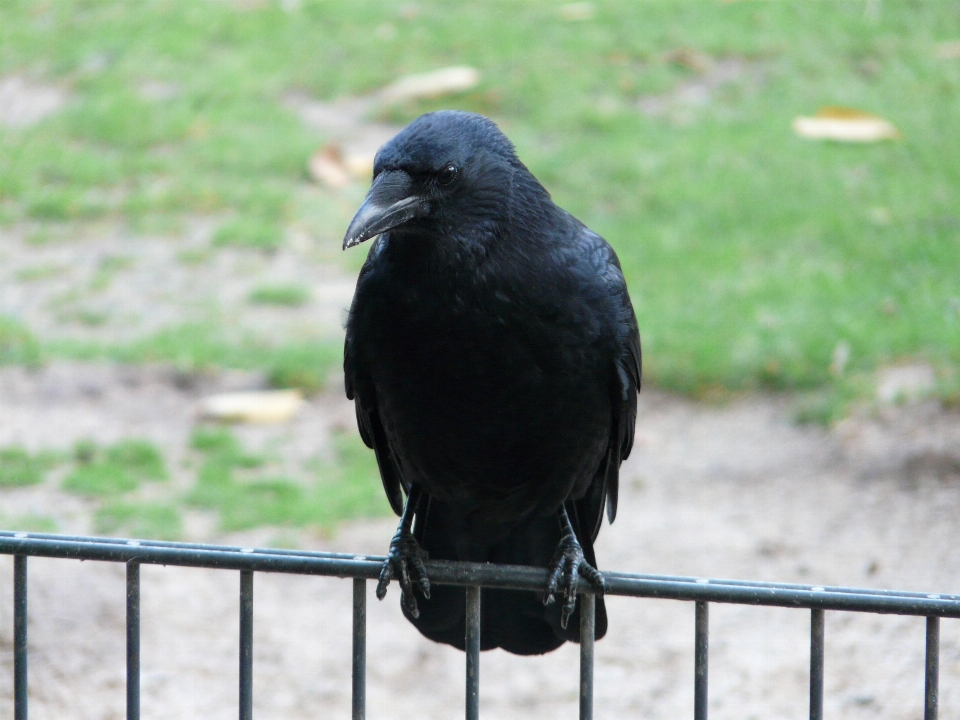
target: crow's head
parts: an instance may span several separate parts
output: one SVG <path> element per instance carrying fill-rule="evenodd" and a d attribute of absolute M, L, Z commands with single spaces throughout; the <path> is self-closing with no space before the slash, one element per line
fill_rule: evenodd
<path fill-rule="evenodd" d="M 389 230 L 404 231 L 436 232 L 490 221 L 503 214 L 511 196 L 515 176 L 518 172 L 527 178 L 532 178 L 517 158 L 512 144 L 491 120 L 476 114 L 457 111 L 441 111 L 424 115 L 412 122 L 379 150 L 375 159 L 372 187 L 347 230 L 343 243 L 344 250 Z"/>

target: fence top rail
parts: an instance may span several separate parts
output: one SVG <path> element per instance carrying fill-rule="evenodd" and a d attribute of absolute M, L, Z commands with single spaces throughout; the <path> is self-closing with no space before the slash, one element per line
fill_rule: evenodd
<path fill-rule="evenodd" d="M 384 557 L 316 551 L 287 550 L 159 541 L 0 531 L 0 554 L 117 562 L 136 561 L 140 563 L 374 579 L 378 578 Z M 960 617 L 960 595 L 872 589 L 612 572 L 603 572 L 607 594 L 651 598 L 926 616 Z M 542 568 L 433 560 L 426 563 L 432 583 L 453 585 L 540 591 L 546 585 L 547 571 Z"/>

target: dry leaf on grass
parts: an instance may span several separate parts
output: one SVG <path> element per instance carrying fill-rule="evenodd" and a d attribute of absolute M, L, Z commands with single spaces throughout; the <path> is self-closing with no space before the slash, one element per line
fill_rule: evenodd
<path fill-rule="evenodd" d="M 560 9 L 560 18 L 569 22 L 585 21 L 593 18 L 595 14 L 595 8 L 592 2 L 576 2 L 563 5 Z"/>
<path fill-rule="evenodd" d="M 342 149 L 338 143 L 329 143 L 316 151 L 311 157 L 308 163 L 309 173 L 312 179 L 332 189 L 341 189 L 355 180 L 367 180 L 372 173 L 375 156 L 375 150 L 369 151 Z"/>
<path fill-rule="evenodd" d="M 300 390 L 277 390 L 275 391 L 254 391 L 217 394 L 202 399 L 199 404 L 199 413 L 203 418 L 227 422 L 242 422 L 268 424 L 286 422 L 295 416 L 304 401 Z"/>
<path fill-rule="evenodd" d="M 713 59 L 705 53 L 694 48 L 688 47 L 682 47 L 669 51 L 664 55 L 664 59 L 668 62 L 684 67 L 699 74 L 703 74 L 708 72 L 713 68 L 714 64 Z"/>
<path fill-rule="evenodd" d="M 332 189 L 342 189 L 355 179 L 365 181 L 371 177 L 376 150 L 400 129 L 370 120 L 377 110 L 388 106 L 419 99 L 435 98 L 470 90 L 480 82 L 480 73 L 476 69 L 465 66 L 454 66 L 427 73 L 404 76 L 378 91 L 367 96 L 341 99 L 330 103 L 312 101 L 305 97 L 293 95 L 288 98 L 288 104 L 300 113 L 307 123 L 334 139 L 316 151 L 308 160 L 308 170 L 312 179 Z"/>
<path fill-rule="evenodd" d="M 369 181 L 372 174 L 376 154 L 375 150 L 368 151 L 358 150 L 350 150 L 343 153 L 343 164 L 347 171 L 356 179 Z"/>
<path fill-rule="evenodd" d="M 338 144 L 330 143 L 317 150 L 309 159 L 308 168 L 310 176 L 316 181 L 332 189 L 341 189 L 350 183 L 351 178 L 343 163 L 342 153 Z"/>
<path fill-rule="evenodd" d="M 937 47 L 937 58 L 944 60 L 960 59 L 960 40 L 953 40 L 939 43 Z"/>
<path fill-rule="evenodd" d="M 378 92 L 377 99 L 382 105 L 390 105 L 418 99 L 434 98 L 466 91 L 476 86 L 480 80 L 480 72 L 474 68 L 463 66 L 455 66 L 421 74 L 410 75 L 400 78 Z"/>
<path fill-rule="evenodd" d="M 794 120 L 792 126 L 797 135 L 811 139 L 823 139 L 841 142 L 873 142 L 889 139 L 899 139 L 901 135 L 896 127 L 881 117 L 855 109 L 841 107 L 829 106 L 821 108 L 814 117 L 799 117 Z"/>

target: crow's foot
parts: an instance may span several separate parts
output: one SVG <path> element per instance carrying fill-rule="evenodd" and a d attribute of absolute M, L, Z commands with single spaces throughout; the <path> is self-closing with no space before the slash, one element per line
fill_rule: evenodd
<path fill-rule="evenodd" d="M 397 576 L 402 592 L 401 604 L 415 618 L 420 616 L 413 590 L 415 584 L 426 598 L 430 599 L 430 584 L 423 561 L 427 556 L 420 546 L 412 533 L 401 528 L 392 539 L 387 559 L 382 567 L 376 591 L 377 598 L 381 600 L 385 597 L 391 579 Z"/>
<path fill-rule="evenodd" d="M 575 536 L 571 533 L 563 536 L 558 546 L 550 565 L 550 574 L 546 588 L 545 605 L 551 604 L 554 600 L 554 594 L 562 584 L 564 595 L 560 626 L 566 630 L 569 619 L 576 607 L 576 598 L 580 575 L 594 586 L 595 592 L 602 595 L 604 590 L 604 582 L 601 573 L 585 560 L 582 549 Z"/>

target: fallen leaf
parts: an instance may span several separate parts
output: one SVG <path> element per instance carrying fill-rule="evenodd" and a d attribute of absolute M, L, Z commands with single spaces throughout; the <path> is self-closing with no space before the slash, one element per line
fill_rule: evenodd
<path fill-rule="evenodd" d="M 209 396 L 199 402 L 199 413 L 202 417 L 227 422 L 242 422 L 267 424 L 286 422 L 295 416 L 304 401 L 300 390 L 278 390 L 274 391 L 254 391 L 226 393 Z"/>
<path fill-rule="evenodd" d="M 792 127 L 799 136 L 811 139 L 824 139 L 842 142 L 874 142 L 887 139 L 897 139 L 902 137 L 897 128 L 883 118 L 856 109 L 830 106 L 821 108 L 814 117 L 797 117 L 793 122 Z"/>
<path fill-rule="evenodd" d="M 361 150 L 345 152 L 343 156 L 343 166 L 354 178 L 361 179 L 369 179 L 372 174 L 376 154 L 376 150 L 365 152 Z"/>
<path fill-rule="evenodd" d="M 480 80 L 479 70 L 465 66 L 456 66 L 421 74 L 410 75 L 400 78 L 384 88 L 376 96 L 381 104 L 390 105 L 417 99 L 432 98 L 463 92 L 476 86 Z"/>
<path fill-rule="evenodd" d="M 310 176 L 316 181 L 333 189 L 341 189 L 350 183 L 351 179 L 350 175 L 344 164 L 341 151 L 338 145 L 330 143 L 317 150 L 309 159 L 308 168 Z"/>
<path fill-rule="evenodd" d="M 706 73 L 711 70 L 714 64 L 712 58 L 708 55 L 694 48 L 684 47 L 667 52 L 664 57 L 666 61 L 679 65 L 700 74 Z"/>
<path fill-rule="evenodd" d="M 937 58 L 945 60 L 960 59 L 960 40 L 954 40 L 952 41 L 943 42 L 937 45 Z"/>
<path fill-rule="evenodd" d="M 592 2 L 576 2 L 563 5 L 560 9 L 560 17 L 564 20 L 570 22 L 586 21 L 593 18 L 595 13 L 595 8 Z"/>

